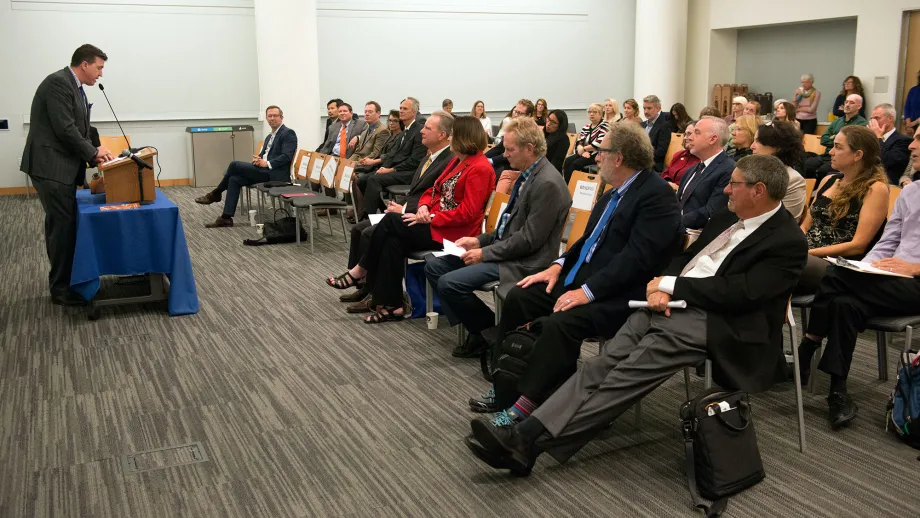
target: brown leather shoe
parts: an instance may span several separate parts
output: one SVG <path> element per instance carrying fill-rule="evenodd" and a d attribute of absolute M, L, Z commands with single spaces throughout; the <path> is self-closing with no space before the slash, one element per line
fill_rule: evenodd
<path fill-rule="evenodd" d="M 231 227 L 235 226 L 232 218 L 228 218 L 218 217 L 215 222 L 211 223 L 205 225 L 206 228 L 214 228 Z"/>
<path fill-rule="evenodd" d="M 355 291 L 349 294 L 341 295 L 339 298 L 340 302 L 350 303 L 359 302 L 365 299 L 369 294 L 363 290 L 363 284 L 362 287 Z"/>
<path fill-rule="evenodd" d="M 372 302 L 372 298 L 368 295 L 364 300 L 346 307 L 346 311 L 351 314 L 360 313 L 368 313 L 374 311 L 374 306 Z"/>
<path fill-rule="evenodd" d="M 220 193 L 214 193 L 213 191 L 206 194 L 195 199 L 195 202 L 199 204 L 208 205 L 213 203 L 220 202 L 222 197 Z"/>

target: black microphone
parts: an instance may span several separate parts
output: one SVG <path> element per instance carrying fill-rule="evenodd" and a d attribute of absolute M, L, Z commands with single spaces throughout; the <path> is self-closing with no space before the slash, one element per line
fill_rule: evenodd
<path fill-rule="evenodd" d="M 103 94 L 112 112 L 118 126 L 122 134 L 125 139 L 125 143 L 129 146 L 128 149 L 131 153 L 135 153 L 139 150 L 135 148 L 131 148 L 127 137 L 115 113 L 113 108 L 104 91 L 104 87 L 102 83 L 98 84 L 100 90 Z"/>
<path fill-rule="evenodd" d="M 129 150 L 124 150 L 120 153 L 119 157 L 129 158 L 142 168 L 153 169 L 153 167 L 138 156 L 132 150 L 128 149 Z"/>

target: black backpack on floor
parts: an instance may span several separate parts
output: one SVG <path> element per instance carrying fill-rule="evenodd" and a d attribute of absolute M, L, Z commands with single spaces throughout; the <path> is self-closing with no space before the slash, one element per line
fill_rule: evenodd
<path fill-rule="evenodd" d="M 263 230 L 263 238 L 256 240 L 247 239 L 243 241 L 244 245 L 253 246 L 257 246 L 273 244 L 292 243 L 296 241 L 297 237 L 296 231 L 299 231 L 301 241 L 305 241 L 308 237 L 307 233 L 301 225 L 299 229 L 295 218 L 289 215 L 279 219 L 277 216 L 279 211 L 289 214 L 286 209 L 276 209 L 274 217 L 274 221 L 264 223 Z"/>
<path fill-rule="evenodd" d="M 534 348 L 534 344 L 539 336 L 542 327 L 541 320 L 537 319 L 522 326 L 517 329 L 506 334 L 497 348 L 491 352 L 493 359 L 491 371 L 491 375 L 496 396 L 495 401 L 499 408 L 507 408 L 514 404 L 519 397 L 518 384 L 521 377 L 528 367 L 530 358 Z"/>

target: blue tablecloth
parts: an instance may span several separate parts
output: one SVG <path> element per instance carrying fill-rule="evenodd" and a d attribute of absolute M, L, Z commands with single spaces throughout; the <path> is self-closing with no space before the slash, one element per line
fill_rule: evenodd
<path fill-rule="evenodd" d="M 77 222 L 77 236 L 70 288 L 87 300 L 91 300 L 99 290 L 101 275 L 134 275 L 146 273 L 164 273 L 170 279 L 168 308 L 171 316 L 198 313 L 199 304 L 192 267 L 178 207 L 157 189 L 157 196 L 154 203 L 134 209 L 99 211 L 105 203 L 105 194 L 92 195 L 89 190 L 77 190 L 78 217 Z"/>

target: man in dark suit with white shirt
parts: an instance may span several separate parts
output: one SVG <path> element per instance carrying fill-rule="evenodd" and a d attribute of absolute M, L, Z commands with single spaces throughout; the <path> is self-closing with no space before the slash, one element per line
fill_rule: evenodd
<path fill-rule="evenodd" d="M 233 227 L 233 220 L 242 187 L 270 181 L 290 181 L 290 167 L 297 150 L 297 139 L 295 131 L 283 125 L 283 111 L 277 106 L 272 105 L 266 108 L 266 119 L 272 131 L 266 138 L 258 155 L 253 155 L 253 162 L 234 161 L 229 165 L 222 180 L 214 190 L 196 199 L 197 203 L 205 205 L 221 201 L 222 193 L 226 190 L 227 196 L 222 215 L 213 223 L 206 224 L 206 228 Z"/>
<path fill-rule="evenodd" d="M 643 109 L 646 120 L 641 123 L 642 127 L 645 128 L 654 149 L 654 162 L 655 170 L 659 172 L 663 171 L 664 167 L 664 160 L 670 143 L 673 127 L 669 112 L 661 111 L 661 106 L 660 99 L 655 95 L 650 95 L 643 98 Z"/>
<path fill-rule="evenodd" d="M 688 139 L 689 152 L 700 159 L 700 163 L 683 175 L 677 194 L 684 228 L 700 230 L 714 214 L 726 206 L 729 197 L 725 194 L 725 187 L 729 181 L 736 163 L 722 150 L 729 139 L 727 122 L 719 118 L 706 116 L 697 122 L 692 133 Z"/>
<path fill-rule="evenodd" d="M 783 374 L 782 330 L 787 302 L 807 259 L 807 243 L 794 218 L 782 205 L 789 179 L 786 167 L 774 156 L 754 155 L 740 159 L 726 190 L 729 197 L 728 209 L 715 215 L 694 244 L 672 260 L 662 277 L 653 278 L 645 290 L 649 308 L 634 312 L 600 355 L 591 358 L 527 419 L 499 427 L 481 419 L 472 421 L 473 437 L 467 439 L 467 446 L 489 466 L 528 476 L 538 455 L 547 450 L 559 463 L 567 460 L 631 406 L 683 368 L 698 364 L 708 358 L 713 361 L 713 380 L 723 388 L 757 392 L 769 389 Z M 672 299 L 686 301 L 686 309 L 668 308 Z"/>
<path fill-rule="evenodd" d="M 30 126 L 20 167 L 32 180 L 45 213 L 45 242 L 50 263 L 49 286 L 53 303 L 68 306 L 83 305 L 85 301 L 69 290 L 76 237 L 76 187 L 84 185 L 87 163 L 94 165 L 113 159 L 111 152 L 98 144 L 98 133 L 90 125 L 90 113 L 92 105 L 87 102 L 84 86 L 93 86 L 101 76 L 108 56 L 95 46 L 85 44 L 76 49 L 72 57 L 70 66 L 49 75 L 40 84 L 33 98 L 30 113 Z"/>
<path fill-rule="evenodd" d="M 910 160 L 910 152 L 908 148 L 911 144 L 912 139 L 897 132 L 895 127 L 896 111 L 893 105 L 889 103 L 883 103 L 876 106 L 872 112 L 868 126 L 878 137 L 880 141 L 882 162 L 891 185 L 898 185 L 901 177 L 907 167 Z"/>

